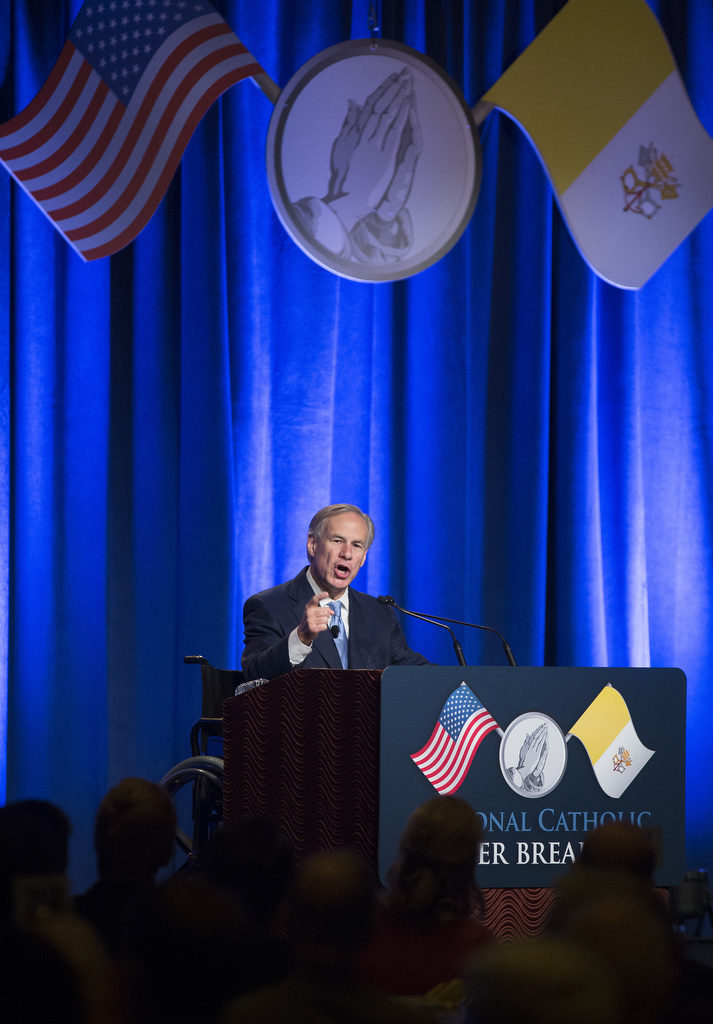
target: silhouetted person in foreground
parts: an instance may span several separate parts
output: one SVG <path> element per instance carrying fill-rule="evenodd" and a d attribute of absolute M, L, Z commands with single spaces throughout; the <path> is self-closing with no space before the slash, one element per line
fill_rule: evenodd
<path fill-rule="evenodd" d="M 250 930 L 238 902 L 228 891 L 210 884 L 197 875 L 187 879 L 172 879 L 159 888 L 157 910 L 142 933 L 144 948 L 138 952 L 139 974 L 131 1016 L 132 1024 L 157 1024 L 164 1021 L 173 1024 L 213 1024 L 224 1002 L 249 988 L 250 979 L 246 975 L 246 954 L 249 949 Z"/>
<path fill-rule="evenodd" d="M 68 845 L 71 828 L 69 820 L 61 809 L 48 801 L 30 799 L 9 803 L 0 809 L 0 929 L 29 928 L 36 920 L 68 909 L 67 882 Z"/>
<path fill-rule="evenodd" d="M 427 1009 L 403 1004 L 381 993 L 365 988 L 355 976 L 354 967 L 357 956 L 368 940 L 372 924 L 373 892 L 371 877 L 362 863 L 351 852 L 321 853 L 307 859 L 299 869 L 289 902 L 288 921 L 289 936 L 293 946 L 296 968 L 284 981 L 264 988 L 229 1003 L 220 1019 L 222 1024 L 283 1024 L 288 1020 L 303 1024 L 413 1024 L 435 1021 L 434 1015 Z"/>
<path fill-rule="evenodd" d="M 653 877 L 656 864 L 656 853 L 650 835 L 643 829 L 627 821 L 615 821 L 604 824 L 587 833 L 577 862 L 580 866 L 624 872 L 631 875 L 649 885 L 653 885 Z"/>
<path fill-rule="evenodd" d="M 158 871 L 169 862 L 173 851 L 176 814 L 171 798 L 160 785 L 141 778 L 128 777 L 110 789 L 100 803 L 95 817 L 94 842 L 97 857 L 98 881 L 85 893 L 75 898 L 75 910 L 96 928 L 112 955 L 122 958 L 133 955 L 142 928 L 156 905 L 156 876 Z"/>
<path fill-rule="evenodd" d="M 21 932 L 13 935 L 11 941 L 4 935 L 0 960 L 0 983 L 2 1019 L 13 1024 L 85 1024 L 85 1010 L 79 981 L 71 967 L 55 948 L 42 936 L 33 931 Z"/>
<path fill-rule="evenodd" d="M 565 939 L 547 936 L 516 943 L 492 944 L 479 950 L 474 957 L 470 977 L 470 990 L 466 1020 L 475 1024 L 614 1024 L 619 1020 L 615 985 L 588 951 Z"/>
<path fill-rule="evenodd" d="M 44 800 L 23 800 L 0 807 L 0 883 L 2 895 L 2 933 L 0 937 L 0 1015 L 4 1021 L 20 1024 L 121 1024 L 122 1003 L 118 979 L 101 941 L 92 927 L 71 913 L 67 882 L 69 819 L 60 808 Z"/>
<path fill-rule="evenodd" d="M 466 801 L 452 796 L 438 796 L 424 803 L 411 814 L 400 840 L 398 856 L 387 877 L 388 885 L 378 906 L 374 933 L 360 960 L 360 975 L 366 982 L 394 995 L 423 995 L 437 986 L 463 977 L 463 964 L 478 946 L 494 941 L 492 934 L 476 917 L 482 910 L 482 899 L 475 875 L 482 830 L 480 818 Z"/>
<path fill-rule="evenodd" d="M 579 858 L 557 886 L 557 899 L 550 926 L 551 932 L 587 951 L 614 985 L 618 1011 L 616 1020 L 632 1024 L 668 1024 L 681 1018 L 681 1008 L 688 1000 L 688 985 L 683 982 L 686 972 L 683 951 L 673 930 L 664 900 L 654 888 L 653 879 L 656 857 L 651 838 L 646 831 L 628 822 L 614 822 L 599 827 L 587 835 Z"/>
<path fill-rule="evenodd" d="M 294 876 L 295 856 L 292 844 L 273 821 L 265 817 L 251 817 L 242 819 L 232 819 L 222 824 L 211 838 L 201 862 L 201 876 L 213 884 L 223 887 L 236 897 L 245 913 L 251 940 L 244 956 L 243 971 L 251 989 L 281 980 L 292 967 L 291 948 L 284 935 L 284 918 L 286 894 Z"/>

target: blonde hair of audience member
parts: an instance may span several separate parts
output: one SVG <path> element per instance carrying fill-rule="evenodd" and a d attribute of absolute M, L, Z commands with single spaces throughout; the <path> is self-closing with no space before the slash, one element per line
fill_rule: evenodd
<path fill-rule="evenodd" d="M 401 837 L 397 859 L 387 874 L 389 889 L 384 901 L 386 909 L 395 913 L 420 918 L 425 922 L 445 922 L 468 916 L 483 908 L 482 896 L 477 884 L 475 874 L 482 832 L 480 817 L 464 799 L 451 796 L 437 796 L 413 810 Z"/>

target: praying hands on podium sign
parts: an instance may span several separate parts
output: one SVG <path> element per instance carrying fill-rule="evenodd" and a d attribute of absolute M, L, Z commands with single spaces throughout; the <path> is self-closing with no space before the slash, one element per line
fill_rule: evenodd
<path fill-rule="evenodd" d="M 506 769 L 510 780 L 516 788 L 530 792 L 542 788 L 544 783 L 543 774 L 548 752 L 547 729 L 547 724 L 543 721 L 531 734 L 527 734 L 520 750 L 517 766 Z"/>
<path fill-rule="evenodd" d="M 405 67 L 398 72 L 393 72 L 370 94 L 362 106 L 350 99 L 344 121 L 332 147 L 330 161 L 330 176 L 326 194 L 320 199 L 309 197 L 299 200 L 293 208 L 304 229 L 309 231 L 318 242 L 339 255 L 365 263 L 394 262 L 410 248 L 413 237 L 412 223 L 406 205 L 413 183 L 417 162 L 422 149 L 422 135 L 417 113 L 412 73 Z"/>

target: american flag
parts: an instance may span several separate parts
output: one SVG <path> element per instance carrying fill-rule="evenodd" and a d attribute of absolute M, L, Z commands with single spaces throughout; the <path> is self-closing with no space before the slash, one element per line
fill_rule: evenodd
<path fill-rule="evenodd" d="M 211 104 L 230 86 L 263 70 L 208 0 L 88 0 L 81 9 L 50 77 L 27 108 L 0 128 L 0 160 L 85 261 L 107 257 L 131 242 L 149 221 L 165 193 L 192 134 Z"/>
<path fill-rule="evenodd" d="M 423 748 L 410 756 L 440 794 L 451 794 L 458 790 L 465 778 L 478 748 L 486 735 L 500 727 L 467 685 L 463 682 L 449 697 L 445 704 L 430 738 Z"/>

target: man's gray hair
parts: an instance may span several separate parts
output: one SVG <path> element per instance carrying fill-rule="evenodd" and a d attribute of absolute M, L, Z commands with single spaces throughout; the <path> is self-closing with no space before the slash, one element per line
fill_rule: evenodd
<path fill-rule="evenodd" d="M 308 531 L 308 536 L 313 536 L 317 541 L 321 538 L 329 519 L 335 516 L 346 514 L 353 514 L 361 518 L 365 525 L 367 533 L 366 540 L 366 550 L 370 547 L 374 539 L 375 531 L 374 523 L 369 515 L 365 513 L 356 506 L 351 504 L 334 504 L 326 507 L 317 512 L 311 520 Z"/>

